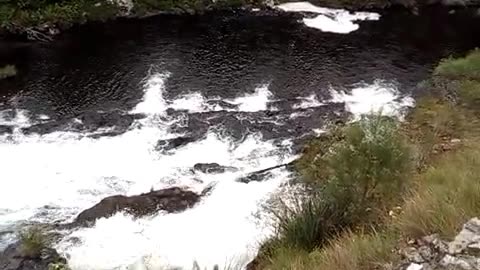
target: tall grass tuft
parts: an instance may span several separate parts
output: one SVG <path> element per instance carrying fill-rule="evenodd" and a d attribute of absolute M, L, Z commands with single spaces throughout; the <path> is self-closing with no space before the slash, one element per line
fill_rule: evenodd
<path fill-rule="evenodd" d="M 30 258 L 39 258 L 43 250 L 47 247 L 46 238 L 41 229 L 35 227 L 31 227 L 23 231 L 19 234 L 22 256 Z"/>

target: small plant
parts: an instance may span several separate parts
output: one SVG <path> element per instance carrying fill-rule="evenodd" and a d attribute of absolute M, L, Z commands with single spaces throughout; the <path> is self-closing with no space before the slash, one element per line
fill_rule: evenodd
<path fill-rule="evenodd" d="M 0 68 L 0 79 L 3 79 L 15 76 L 17 74 L 17 70 L 15 66 L 13 65 L 7 65 L 2 68 Z"/>
<path fill-rule="evenodd" d="M 22 255 L 29 258 L 39 258 L 43 250 L 47 247 L 46 238 L 40 228 L 34 227 L 30 227 L 20 233 L 20 244 Z"/>
<path fill-rule="evenodd" d="M 50 263 L 48 266 L 48 270 L 70 270 L 69 266 L 66 264 L 62 262 L 59 262 L 55 263 Z"/>
<path fill-rule="evenodd" d="M 279 243 L 285 246 L 310 251 L 317 247 L 322 246 L 327 241 L 343 230 L 351 225 L 349 217 L 343 215 L 347 210 L 348 205 L 341 205 L 334 202 L 324 200 L 318 195 L 312 195 L 305 199 L 295 202 L 293 206 L 284 206 L 282 212 L 277 213 L 278 224 Z"/>

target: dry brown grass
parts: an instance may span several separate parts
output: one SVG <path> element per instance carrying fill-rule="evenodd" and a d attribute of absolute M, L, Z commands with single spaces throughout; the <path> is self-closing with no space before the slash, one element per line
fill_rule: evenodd
<path fill-rule="evenodd" d="M 406 202 L 404 207 L 404 211 L 398 221 L 398 226 L 404 235 L 412 238 L 416 238 L 434 233 L 439 233 L 444 236 L 449 237 L 454 235 L 460 229 L 462 224 L 472 217 L 480 216 L 480 149 L 478 142 L 469 142 L 462 150 L 446 154 L 440 161 L 418 177 L 418 188 Z"/>

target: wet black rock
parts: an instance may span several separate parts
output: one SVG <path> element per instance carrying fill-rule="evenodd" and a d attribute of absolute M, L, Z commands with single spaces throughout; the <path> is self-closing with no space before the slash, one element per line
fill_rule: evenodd
<path fill-rule="evenodd" d="M 22 132 L 26 134 L 37 133 L 42 135 L 59 130 L 68 130 L 80 132 L 95 132 L 101 129 L 109 129 L 105 132 L 100 132 L 97 134 L 92 134 L 91 137 L 108 136 L 113 136 L 121 134 L 127 131 L 130 127 L 134 120 L 141 118 L 144 115 L 136 114 L 132 115 L 123 113 L 118 111 L 114 111 L 110 112 L 88 112 L 80 114 L 75 117 L 42 123 L 36 124 L 22 129 Z"/>
<path fill-rule="evenodd" d="M 153 214 L 159 211 L 165 211 L 169 213 L 180 212 L 195 205 L 200 199 L 201 195 L 197 194 L 194 192 L 175 187 L 149 192 L 140 195 L 130 196 L 118 195 L 107 197 L 94 206 L 80 213 L 77 217 L 74 223 L 76 225 L 87 225 L 102 217 L 109 217 L 120 211 L 124 211 L 136 217 L 139 217 Z"/>
<path fill-rule="evenodd" d="M 188 144 L 197 140 L 198 138 L 191 136 L 185 136 L 183 137 L 179 137 L 171 139 L 165 140 L 159 140 L 155 148 L 159 151 L 167 151 L 175 149 L 179 147 L 184 146 Z"/>
<path fill-rule="evenodd" d="M 265 180 L 272 175 L 272 170 L 283 168 L 285 168 L 291 170 L 293 169 L 294 163 L 296 161 L 293 161 L 288 163 L 275 166 L 260 170 L 252 172 L 241 178 L 237 179 L 237 182 L 239 182 L 247 184 L 251 182 L 260 182 Z"/>
<path fill-rule="evenodd" d="M 199 171 L 204 173 L 213 174 L 223 173 L 227 171 L 237 171 L 237 168 L 229 166 L 224 166 L 217 163 L 198 163 L 194 165 L 193 170 L 195 171 Z"/>
<path fill-rule="evenodd" d="M 247 184 L 251 182 L 261 182 L 265 180 L 272 175 L 270 171 L 261 171 L 257 172 L 250 173 L 246 176 L 240 178 L 236 181 L 239 182 Z"/>
<path fill-rule="evenodd" d="M 50 270 L 49 265 L 58 265 L 63 264 L 64 266 L 67 262 L 64 258 L 59 255 L 55 249 L 49 248 L 44 248 L 39 256 L 35 257 L 29 256 L 24 255 L 21 244 L 18 242 L 8 246 L 4 251 L 0 253 L 0 269 L 5 270 Z"/>

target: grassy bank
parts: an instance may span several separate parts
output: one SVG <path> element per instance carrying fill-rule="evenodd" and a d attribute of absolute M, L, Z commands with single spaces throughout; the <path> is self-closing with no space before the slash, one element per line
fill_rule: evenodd
<path fill-rule="evenodd" d="M 478 133 L 479 124 L 480 80 L 480 52 L 474 51 L 465 58 L 444 60 L 437 67 L 428 85 L 434 94 L 419 101 L 415 109 L 409 114 L 405 123 L 394 122 L 378 116 L 366 117 L 359 122 L 333 131 L 329 136 L 317 139 L 307 147 L 297 166 L 303 181 L 310 193 L 299 207 L 285 206 L 286 210 L 274 213 L 280 218 L 276 237 L 264 245 L 257 259 L 257 269 L 288 269 L 357 270 L 388 269 L 401 259 L 397 251 L 406 245 L 409 240 L 436 233 L 447 239 L 453 236 L 468 219 L 480 215 L 480 140 Z"/>
<path fill-rule="evenodd" d="M 260 5 L 261 1 L 257 0 L 220 0 L 216 1 L 208 0 L 0 0 L 0 24 L 3 28 L 20 27 L 37 27 L 46 24 L 63 27 L 88 21 L 101 21 L 117 17 L 117 16 L 129 14 L 133 16 L 140 16 L 151 13 L 156 12 L 193 13 L 200 13 L 208 9 L 219 8 L 231 8 L 243 6 Z"/>

